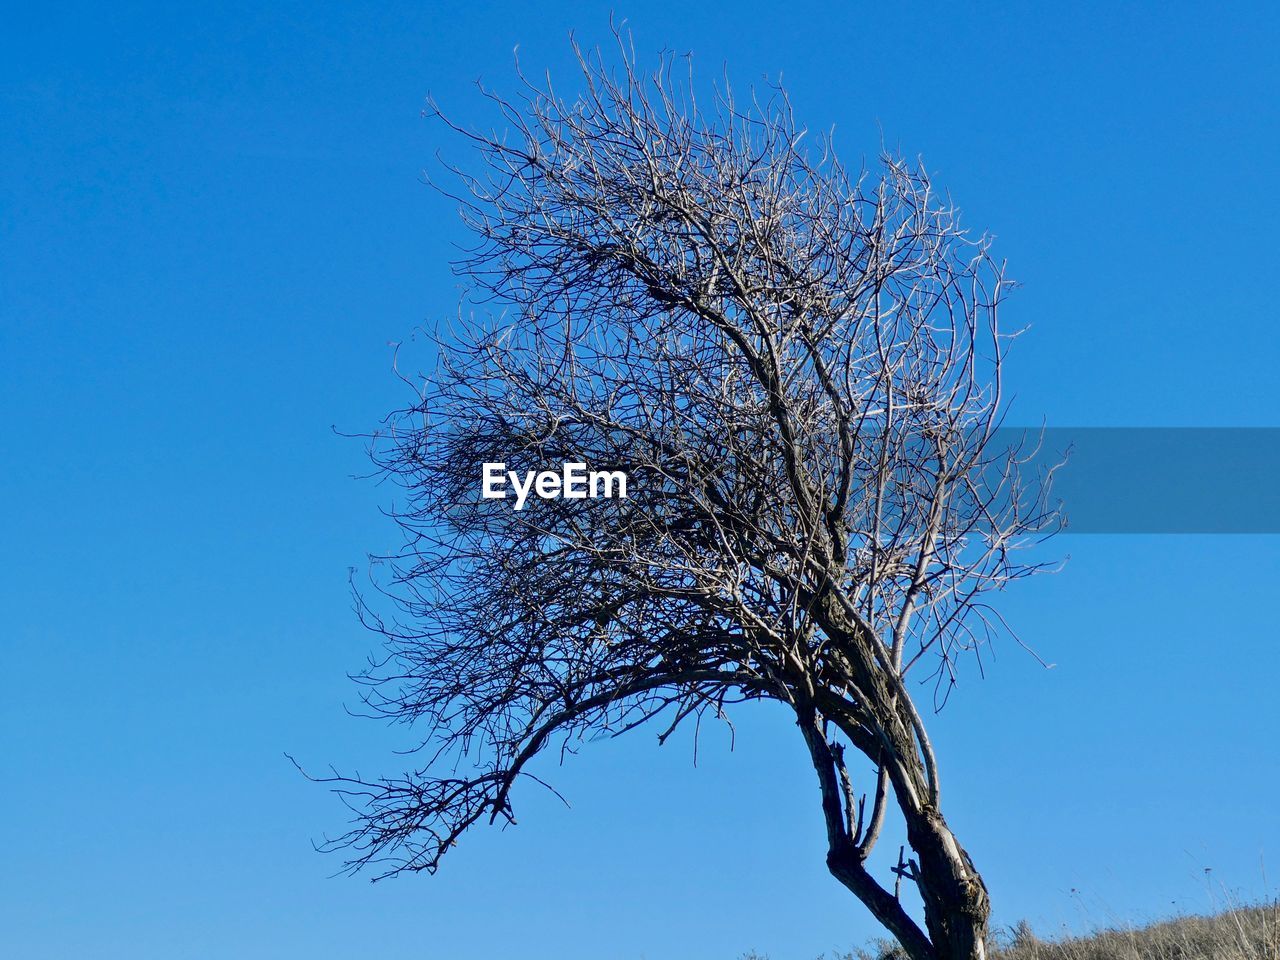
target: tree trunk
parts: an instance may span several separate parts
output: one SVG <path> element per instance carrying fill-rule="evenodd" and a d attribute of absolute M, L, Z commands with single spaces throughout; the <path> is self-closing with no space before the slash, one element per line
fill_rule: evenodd
<path fill-rule="evenodd" d="M 985 960 L 990 906 L 987 890 L 971 859 L 958 842 L 940 813 L 927 809 L 923 811 L 905 811 L 908 839 L 918 858 L 917 882 L 924 905 L 926 924 L 936 960 Z"/>
<path fill-rule="evenodd" d="M 908 837 L 918 858 L 917 882 L 925 910 L 927 938 L 898 902 L 870 875 L 854 847 L 832 851 L 827 858 L 830 873 L 858 897 L 899 942 L 911 960 L 987 960 L 986 944 L 990 904 L 983 880 L 939 814 L 908 814 Z"/>
<path fill-rule="evenodd" d="M 924 905 L 925 921 L 924 930 L 904 909 L 898 898 L 883 887 L 866 869 L 867 850 L 859 848 L 857 833 L 846 814 L 853 798 L 839 788 L 843 759 L 824 736 L 823 723 L 814 710 L 801 708 L 797 716 L 818 776 L 829 843 L 827 864 L 832 875 L 857 896 L 902 946 L 911 960 L 985 960 L 990 906 L 985 884 L 934 804 L 922 799 L 925 771 L 918 755 L 898 748 L 886 768 L 907 830 L 907 838 L 916 856 L 914 875 Z"/>

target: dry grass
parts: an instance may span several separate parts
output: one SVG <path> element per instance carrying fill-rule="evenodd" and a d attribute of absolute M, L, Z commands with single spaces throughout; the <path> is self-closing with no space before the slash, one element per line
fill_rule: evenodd
<path fill-rule="evenodd" d="M 1234 908 L 1212 916 L 1184 916 L 1138 928 L 1114 928 L 1100 930 L 1086 936 L 1042 941 L 1023 923 L 1010 934 L 1008 945 L 993 952 L 993 960 L 1280 960 L 1280 900 L 1266 905 Z"/>
<path fill-rule="evenodd" d="M 1262 905 L 1235 907 L 1210 916 L 1187 915 L 1141 927 L 1101 929 L 1085 936 L 1040 940 L 1025 922 L 997 938 L 1004 943 L 990 952 L 991 960 L 1280 960 L 1280 903 L 1280 899 Z M 904 956 L 896 946 L 883 942 L 872 949 L 827 955 L 826 960 L 901 960 Z M 740 960 L 768 960 L 760 954 L 747 953 Z"/>

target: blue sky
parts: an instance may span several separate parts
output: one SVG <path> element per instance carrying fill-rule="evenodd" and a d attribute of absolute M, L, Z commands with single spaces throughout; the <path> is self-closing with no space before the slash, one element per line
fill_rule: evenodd
<path fill-rule="evenodd" d="M 648 734 L 591 746 L 553 775 L 574 809 L 531 793 L 517 829 L 473 834 L 438 875 L 378 884 L 327 877 L 339 864 L 311 852 L 310 840 L 342 825 L 341 809 L 287 765 L 286 749 L 311 766 L 393 770 L 390 732 L 342 713 L 353 692 L 346 679 L 373 645 L 351 614 L 346 570 L 395 540 L 377 508 L 391 492 L 350 478 L 364 469 L 360 445 L 330 431 L 365 429 L 404 398 L 387 345 L 453 311 L 450 245 L 464 238 L 449 205 L 419 182 L 436 149 L 459 149 L 418 115 L 428 90 L 464 121 L 485 117 L 470 81 L 511 84 L 511 53 L 568 79 L 567 31 L 603 41 L 610 4 L 218 4 L 50 4 L 8 7 L 0 47 L 0 519 L 0 743 L 1 953 L 21 958 L 338 957 L 365 950 L 423 958 L 733 958 L 751 948 L 799 960 L 876 935 L 860 906 L 825 874 L 819 810 L 793 728 L 764 711 L 742 716 L 733 753 L 722 730 L 709 731 L 694 770 L 688 741 L 657 750 Z M 924 159 L 976 227 L 992 230 L 1023 287 L 1009 306 L 1010 322 L 1032 326 L 1009 364 L 1019 417 L 1061 425 L 1277 425 L 1274 263 L 1280 123 L 1273 87 L 1278 12 L 1270 5 L 916 5 L 741 2 L 733 5 L 614 3 L 645 52 L 669 45 L 744 83 L 782 71 L 801 115 L 815 128 L 834 124 L 846 160 L 874 153 L 882 139 Z M 1025 918 L 1048 930 L 1200 909 L 1280 883 L 1277 655 L 1274 608 L 1280 537 L 1067 536 L 1067 570 L 1011 591 L 1003 609 L 1054 670 L 1007 643 L 934 720 L 950 818 L 991 885 L 998 924 Z"/>

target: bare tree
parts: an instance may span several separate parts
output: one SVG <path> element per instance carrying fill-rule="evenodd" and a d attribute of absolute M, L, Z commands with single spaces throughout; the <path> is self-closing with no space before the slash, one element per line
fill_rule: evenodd
<path fill-rule="evenodd" d="M 1018 451 L 992 440 L 1002 414 L 1000 372 L 1009 337 L 997 330 L 997 309 L 1010 285 L 983 238 L 969 237 L 921 168 L 887 155 L 874 170 L 847 171 L 821 136 L 810 149 L 781 88 L 741 103 L 725 88 L 700 101 L 675 57 L 642 74 L 628 39 L 620 37 L 617 65 L 577 48 L 582 92 L 570 100 L 522 76 L 515 98 L 488 93 L 506 131 L 484 134 L 443 121 L 475 147 L 476 166 L 454 169 L 464 220 L 478 241 L 456 265 L 481 308 L 440 338 L 440 367 L 417 387 L 417 402 L 392 417 L 371 446 L 376 462 L 407 494 L 396 518 L 408 537 L 382 590 L 395 604 L 360 604 L 367 622 L 386 638 L 387 658 L 364 674 L 366 701 L 377 713 L 425 730 L 421 768 L 392 779 L 329 778 L 357 815 L 341 839 L 352 869 L 432 872 L 461 834 L 478 821 L 513 821 L 513 789 L 540 753 L 602 732 L 621 733 L 661 717 L 661 741 L 684 721 L 767 698 L 791 710 L 816 774 L 829 847 L 826 864 L 916 960 L 983 958 L 990 906 L 982 877 L 942 816 L 939 768 L 907 675 L 920 673 L 938 704 L 955 681 L 957 660 L 1003 627 L 983 598 L 1040 567 L 1015 561 L 1013 552 L 1051 526 L 1038 482 L 1023 482 Z M 533 498 L 522 510 L 481 496 L 481 465 L 492 461 L 522 472 L 574 461 L 628 473 L 626 499 Z M 920 889 L 923 923 L 866 866 L 890 809 L 898 810 L 912 854 L 902 870 Z"/>

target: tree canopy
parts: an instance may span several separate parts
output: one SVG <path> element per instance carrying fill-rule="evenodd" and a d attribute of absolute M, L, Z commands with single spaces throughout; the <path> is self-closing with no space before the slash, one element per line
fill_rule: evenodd
<path fill-rule="evenodd" d="M 504 129 L 481 133 L 434 114 L 469 145 L 475 162 L 454 168 L 446 185 L 475 241 L 455 265 L 471 291 L 461 317 L 439 331 L 439 365 L 371 443 L 376 463 L 405 493 L 394 517 L 406 534 L 404 549 L 386 560 L 385 603 L 361 602 L 365 620 L 385 638 L 387 656 L 362 677 L 371 709 L 422 732 L 420 759 L 402 776 L 336 780 L 357 818 L 336 845 L 377 876 L 434 869 L 472 824 L 514 819 L 516 795 L 536 756 L 601 732 L 618 734 L 653 721 L 662 740 L 686 720 L 767 698 L 791 708 L 817 776 L 832 870 L 918 959 L 984 956 L 988 903 L 981 876 L 942 818 L 939 768 L 913 688 L 942 703 L 955 681 L 958 659 L 1004 628 L 988 596 L 1040 568 L 1017 551 L 1054 528 L 1041 478 L 1021 469 L 1025 453 L 994 438 L 1003 413 L 1001 371 L 1011 338 L 997 323 L 1010 284 L 986 237 L 968 234 L 923 167 L 893 154 L 853 171 L 837 160 L 830 137 L 807 133 L 781 87 L 740 101 L 728 88 L 705 94 L 674 56 L 646 74 L 623 36 L 617 58 L 578 50 L 581 77 L 572 98 L 522 77 L 515 97 L 487 93 Z M 626 499 L 536 499 L 522 510 L 480 497 L 482 463 L 499 461 L 521 471 L 578 461 L 629 475 Z M 892 806 L 903 816 L 925 913 L 921 925 L 865 866 Z"/>

